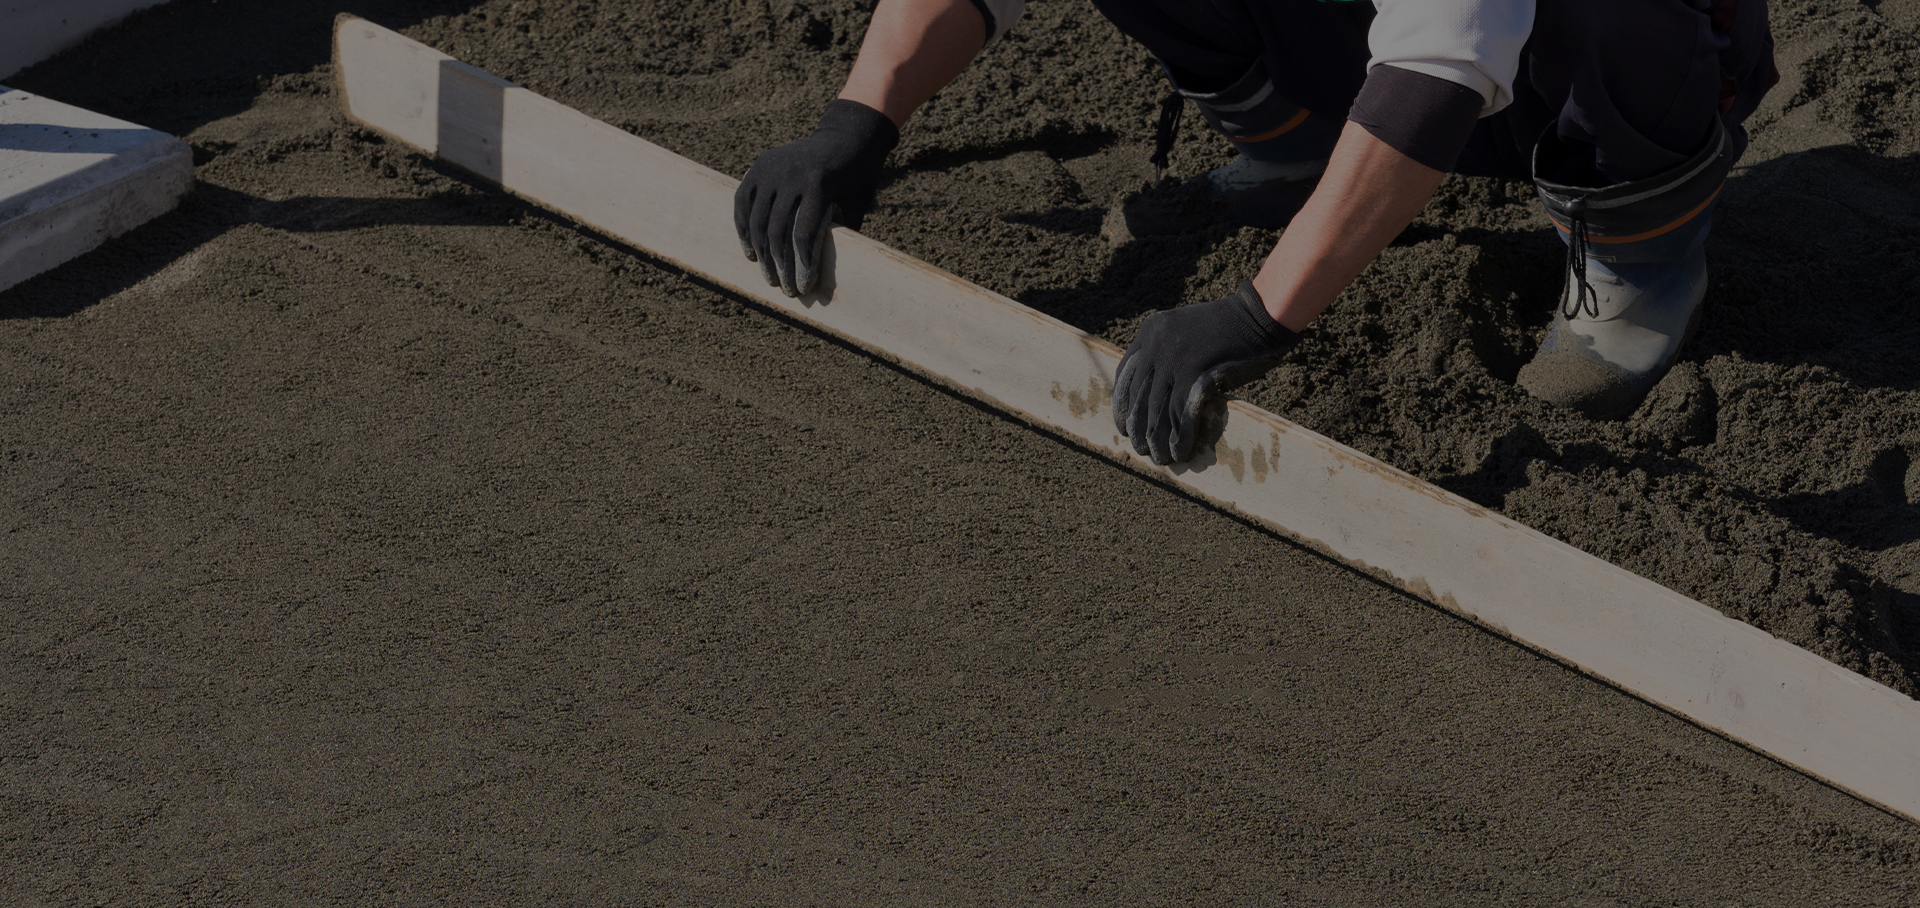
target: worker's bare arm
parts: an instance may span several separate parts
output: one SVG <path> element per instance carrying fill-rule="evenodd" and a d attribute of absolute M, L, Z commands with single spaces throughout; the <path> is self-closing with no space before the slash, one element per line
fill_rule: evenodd
<path fill-rule="evenodd" d="M 896 126 L 903 126 L 913 111 L 955 78 L 986 45 L 986 21 L 970 0 L 883 0 L 877 6 L 848 80 L 838 97 L 860 103 L 886 114 Z"/>
<path fill-rule="evenodd" d="M 1272 317 L 1290 330 L 1300 331 L 1344 290 L 1422 210 L 1446 175 L 1401 153 L 1354 123 L 1348 121 L 1316 190 L 1272 250 L 1252 284 Z"/>

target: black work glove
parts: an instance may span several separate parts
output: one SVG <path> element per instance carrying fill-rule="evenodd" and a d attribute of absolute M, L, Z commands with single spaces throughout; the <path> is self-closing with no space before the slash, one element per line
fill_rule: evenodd
<path fill-rule="evenodd" d="M 1113 414 L 1117 430 L 1129 436 L 1136 452 L 1162 465 L 1186 461 L 1193 456 L 1201 407 L 1209 396 L 1236 388 L 1265 374 L 1298 342 L 1300 336 L 1272 319 L 1250 282 L 1242 282 L 1235 292 L 1222 299 L 1154 313 L 1145 320 L 1117 369 L 1113 399 Z"/>
<path fill-rule="evenodd" d="M 818 262 L 826 234 L 835 219 L 855 229 L 872 204 L 882 163 L 899 139 L 898 129 L 886 115 L 857 102 L 837 98 L 828 104 L 815 131 L 810 136 L 763 152 L 744 176 L 735 195 L 734 220 L 746 258 L 759 263 L 770 286 L 779 286 L 789 298 L 811 291 L 818 277 Z"/>

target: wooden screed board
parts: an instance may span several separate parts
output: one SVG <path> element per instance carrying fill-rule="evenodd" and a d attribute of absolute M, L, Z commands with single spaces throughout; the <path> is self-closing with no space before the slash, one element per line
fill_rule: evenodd
<path fill-rule="evenodd" d="M 363 20 L 341 17 L 336 32 L 336 68 L 348 116 L 540 204 L 901 363 L 999 408 L 1050 428 L 1101 454 L 1129 463 L 1649 701 L 1910 818 L 1920 819 L 1920 704 L 1703 605 L 1243 402 L 1232 402 L 1217 448 L 1188 464 L 1161 469 L 1134 454 L 1109 417 L 1112 376 L 1121 351 L 1111 344 L 845 229 L 834 230 L 821 289 L 796 301 L 767 286 L 757 265 L 743 258 L 731 219 L 735 180 Z"/>

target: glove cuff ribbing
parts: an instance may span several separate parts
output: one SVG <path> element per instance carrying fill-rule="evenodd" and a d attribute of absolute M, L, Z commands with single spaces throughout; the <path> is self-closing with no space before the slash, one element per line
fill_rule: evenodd
<path fill-rule="evenodd" d="M 1299 342 L 1301 335 L 1274 320 L 1267 311 L 1264 303 L 1250 281 L 1242 281 L 1233 295 L 1237 303 L 1237 310 L 1243 317 L 1244 324 L 1252 336 L 1259 338 L 1275 353 L 1285 353 Z"/>
<path fill-rule="evenodd" d="M 900 138 L 899 130 L 885 114 L 859 102 L 843 99 L 834 99 L 828 103 L 819 121 L 817 131 L 833 131 L 848 134 L 860 142 L 865 151 L 876 152 L 883 156 L 897 146 Z"/>

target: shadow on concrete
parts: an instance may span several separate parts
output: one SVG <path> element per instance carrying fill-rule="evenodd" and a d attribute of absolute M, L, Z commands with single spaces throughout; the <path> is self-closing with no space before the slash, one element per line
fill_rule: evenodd
<path fill-rule="evenodd" d="M 83 129 L 56 124 L 24 123 L 0 123 L 0 151 L 14 151 L 45 154 L 75 153 L 80 154 L 108 154 L 156 139 L 154 129 L 91 128 Z"/>
<path fill-rule="evenodd" d="M 177 135 L 185 135 L 200 125 L 245 111 L 264 84 L 277 76 L 306 73 L 332 60 L 333 20 L 344 10 L 339 0 L 177 0 L 135 13 L 119 25 L 96 34 L 76 48 L 13 75 L 7 85 Z M 478 0 L 362 0 L 346 10 L 396 30 L 432 17 L 461 13 L 479 5 Z M 182 52 L 198 48 L 214 52 Z"/>

